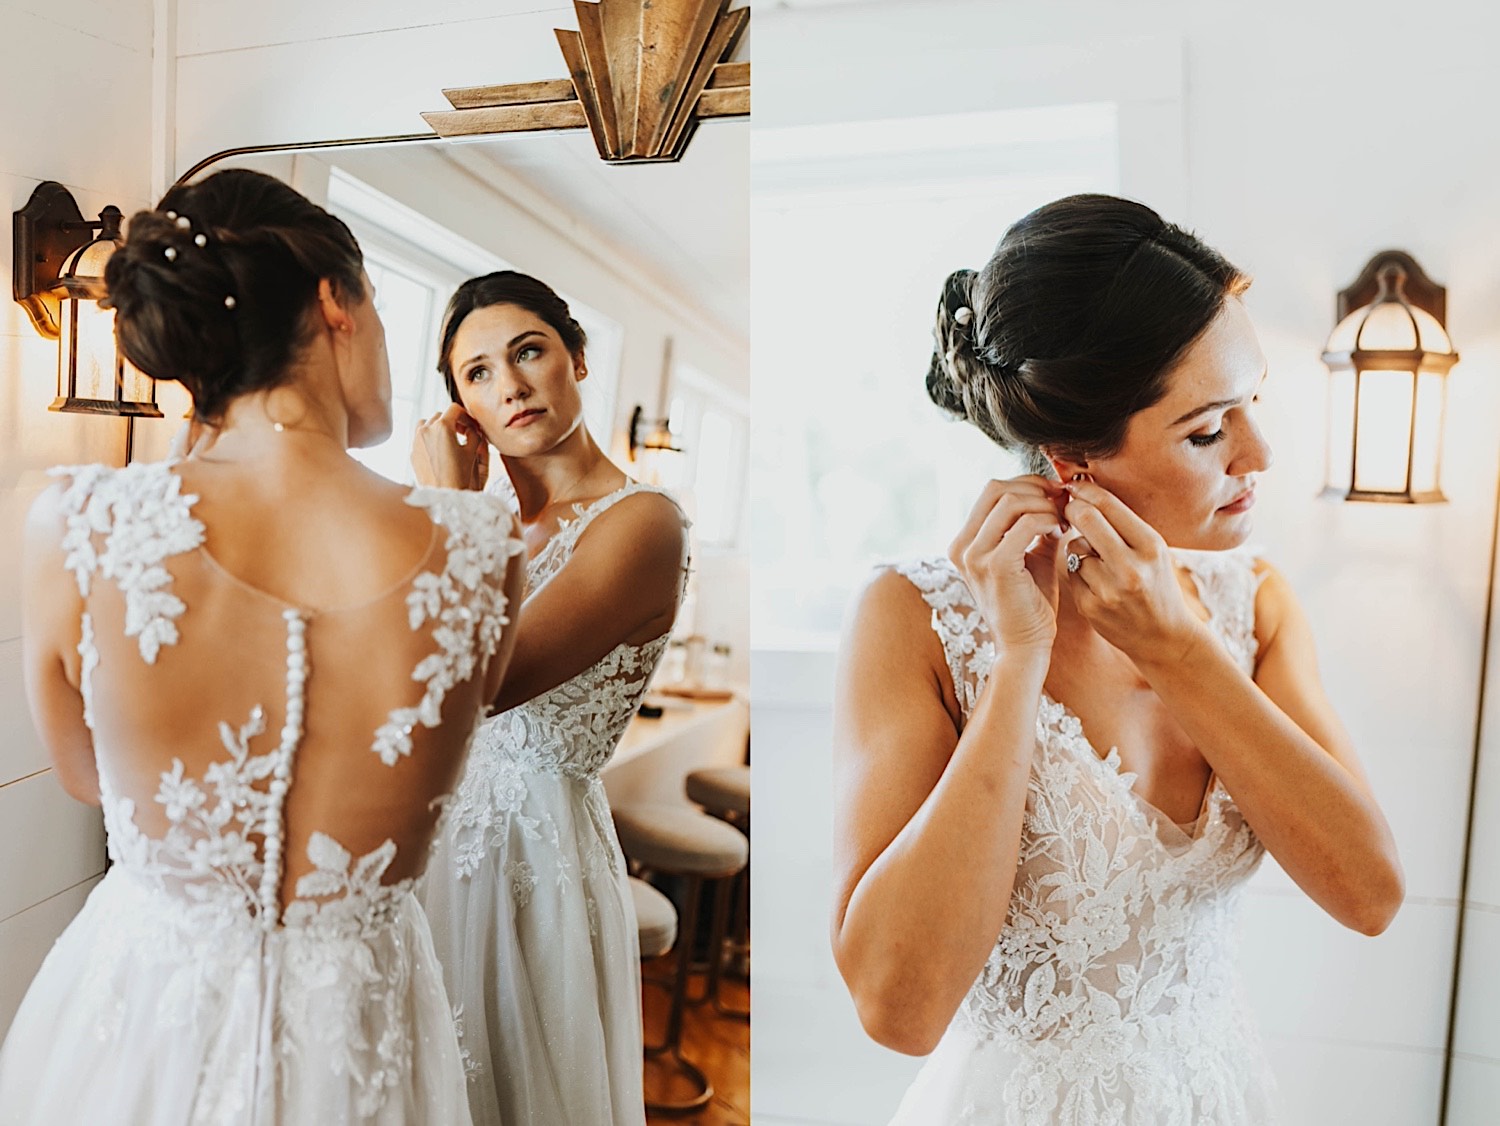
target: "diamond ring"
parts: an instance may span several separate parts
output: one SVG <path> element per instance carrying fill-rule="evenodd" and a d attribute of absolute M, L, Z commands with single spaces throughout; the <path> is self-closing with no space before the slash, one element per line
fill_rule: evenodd
<path fill-rule="evenodd" d="M 1066 555 L 1065 562 L 1067 571 L 1071 574 L 1078 572 L 1084 557 L 1076 552 L 1070 552 Z"/>

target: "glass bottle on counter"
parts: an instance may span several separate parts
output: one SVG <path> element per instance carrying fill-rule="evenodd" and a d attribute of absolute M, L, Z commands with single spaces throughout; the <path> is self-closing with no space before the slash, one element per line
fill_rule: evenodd
<path fill-rule="evenodd" d="M 704 660 L 703 688 L 720 691 L 728 690 L 731 647 L 726 643 L 720 642 L 713 645 L 711 650 Z"/>
<path fill-rule="evenodd" d="M 663 658 L 658 678 L 661 685 L 681 685 L 687 680 L 687 651 L 684 639 L 674 637 L 669 640 L 666 652 Z"/>

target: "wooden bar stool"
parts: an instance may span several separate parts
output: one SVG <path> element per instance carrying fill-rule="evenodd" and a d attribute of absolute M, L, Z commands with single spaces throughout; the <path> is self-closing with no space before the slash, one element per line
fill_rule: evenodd
<path fill-rule="evenodd" d="M 749 861 L 735 880 L 737 894 L 716 902 L 709 945 L 707 973 L 703 995 L 688 1002 L 695 1005 L 710 1002 L 718 1013 L 734 1019 L 749 1020 L 750 1012 L 725 1006 L 721 1000 L 719 986 L 726 957 L 736 958 L 748 968 L 749 936 Z M 688 798 L 704 808 L 705 812 L 736 827 L 749 839 L 750 827 L 750 769 L 747 765 L 700 769 L 689 774 L 684 783 Z M 728 917 L 731 898 L 736 916 L 732 929 Z"/>
<path fill-rule="evenodd" d="M 665 1056 L 675 1069 L 691 1081 L 698 1093 L 683 1102 L 646 1102 L 647 1110 L 666 1115 L 688 1115 L 708 1104 L 713 1095 L 712 1083 L 700 1068 L 682 1056 L 681 1039 L 702 892 L 705 881 L 714 882 L 716 901 L 727 894 L 733 877 L 744 868 L 749 858 L 746 838 L 734 828 L 685 804 L 641 804 L 622 805 L 614 809 L 615 826 L 623 851 L 637 870 L 681 877 L 685 887 L 685 901 L 679 914 L 678 954 L 666 1033 L 662 1042 L 644 1046 L 647 1058 Z"/>

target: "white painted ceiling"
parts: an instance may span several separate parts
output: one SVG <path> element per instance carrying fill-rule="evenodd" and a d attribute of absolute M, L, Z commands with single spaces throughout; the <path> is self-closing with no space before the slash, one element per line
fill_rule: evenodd
<path fill-rule="evenodd" d="M 569 226 L 571 239 L 596 240 L 629 260 L 679 300 L 697 308 L 731 334 L 749 341 L 749 124 L 745 120 L 703 122 L 677 164 L 607 165 L 600 159 L 589 135 L 583 132 L 515 135 L 450 146 L 450 157 L 488 179 L 496 190 L 534 208 L 541 218 Z"/>

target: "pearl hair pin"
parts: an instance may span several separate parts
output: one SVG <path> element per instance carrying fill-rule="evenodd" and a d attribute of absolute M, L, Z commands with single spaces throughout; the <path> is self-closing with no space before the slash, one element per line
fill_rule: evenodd
<path fill-rule="evenodd" d="M 957 324 L 966 326 L 971 323 L 974 314 L 972 308 L 965 306 L 956 309 L 953 315 L 953 319 Z"/>

